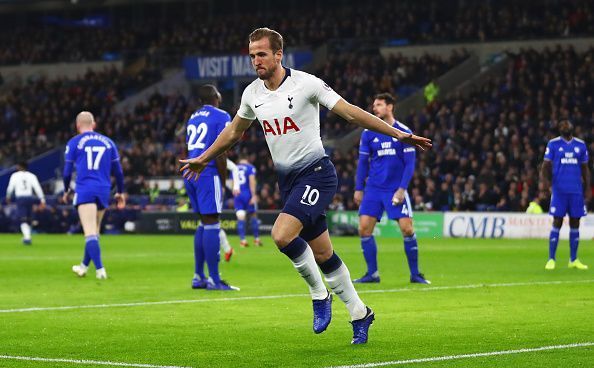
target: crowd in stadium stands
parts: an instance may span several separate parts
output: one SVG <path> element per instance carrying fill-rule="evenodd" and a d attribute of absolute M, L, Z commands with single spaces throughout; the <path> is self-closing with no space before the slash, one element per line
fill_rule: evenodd
<path fill-rule="evenodd" d="M 89 71 L 75 79 L 58 79 L 50 80 L 43 78 L 26 81 L 22 86 L 15 86 L 5 91 L 0 99 L 0 112 L 2 117 L 0 121 L 0 164 L 25 157 L 29 158 L 65 143 L 75 130 L 73 119 L 83 106 L 96 114 L 99 121 L 110 117 L 113 106 L 121 100 L 160 78 L 160 72 L 149 67 L 136 74 L 128 75 L 114 68 L 107 68 L 99 72 Z M 134 116 L 139 120 L 145 116 Z M 118 128 L 116 120 L 114 128 Z"/>
<path fill-rule="evenodd" d="M 371 102 L 370 98 L 379 91 L 389 92 L 399 99 L 403 99 L 462 62 L 469 56 L 465 50 L 454 50 L 447 59 L 439 56 L 426 54 L 419 57 L 405 57 L 399 54 L 384 58 L 378 53 L 366 55 L 354 54 L 338 54 L 330 56 L 321 71 L 316 74 L 348 101 L 358 106 L 368 107 Z M 324 123 L 321 128 L 322 138 L 332 138 L 341 136 L 355 128 L 347 125 L 338 117 L 332 113 L 323 115 Z"/>
<path fill-rule="evenodd" d="M 532 199 L 538 199 L 545 209 L 548 205 L 548 195 L 539 184 L 538 173 L 547 141 L 558 135 L 557 124 L 561 118 L 570 118 L 576 127 L 574 135 L 585 140 L 589 146 L 591 162 L 594 148 L 594 48 L 580 55 L 571 48 L 556 47 L 539 53 L 527 50 L 512 56 L 508 69 L 503 77 L 493 79 L 479 90 L 464 98 L 458 96 L 434 103 L 424 110 L 409 116 L 405 122 L 416 132 L 433 139 L 435 149 L 418 155 L 416 171 L 409 189 L 416 210 L 503 211 L 524 211 Z M 350 199 L 356 151 L 345 157 L 337 160 L 347 172 L 341 191 L 347 208 L 354 208 Z"/>
<path fill-rule="evenodd" d="M 594 1 L 564 1 L 560 0 L 540 1 L 469 1 L 461 0 L 445 2 L 436 0 L 419 2 L 414 0 L 394 1 L 371 0 L 362 2 L 323 1 L 303 0 L 298 2 L 275 3 L 274 8 L 256 12 L 252 3 L 224 2 L 194 6 L 186 2 L 135 5 L 109 8 L 109 21 L 103 26 L 90 26 L 89 22 L 72 22 L 88 14 L 70 10 L 64 13 L 56 12 L 54 16 L 63 20 L 49 23 L 45 14 L 3 15 L 0 36 L 0 43 L 5 46 L 0 51 L 0 64 L 12 64 L 60 61 L 82 61 L 103 59 L 133 51 L 152 55 L 160 53 L 182 55 L 188 53 L 238 53 L 246 50 L 246 35 L 252 30 L 265 24 L 285 35 L 287 46 L 316 46 L 331 39 L 366 38 L 384 42 L 401 40 L 412 43 L 428 43 L 573 36 L 577 35 L 594 34 Z M 90 13 L 106 12 L 91 8 Z"/>

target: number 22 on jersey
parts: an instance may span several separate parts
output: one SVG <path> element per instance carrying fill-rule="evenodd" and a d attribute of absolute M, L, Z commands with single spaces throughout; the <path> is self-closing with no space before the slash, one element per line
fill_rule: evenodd
<path fill-rule="evenodd" d="M 188 146 L 188 151 L 196 149 L 205 149 L 205 144 L 203 141 L 207 134 L 208 128 L 207 124 L 203 122 L 197 126 L 192 124 L 187 126 L 187 134 L 189 137 L 187 142 Z"/>

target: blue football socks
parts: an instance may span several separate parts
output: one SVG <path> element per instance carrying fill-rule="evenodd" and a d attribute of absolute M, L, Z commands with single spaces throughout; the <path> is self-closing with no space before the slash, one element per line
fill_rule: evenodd
<path fill-rule="evenodd" d="M 415 234 L 408 237 L 404 237 L 404 247 L 409 267 L 410 272 L 412 276 L 419 274 L 418 265 L 418 248 L 416 236 Z"/>
<path fill-rule="evenodd" d="M 101 254 L 98 237 L 95 235 L 85 237 L 86 244 L 85 245 L 85 259 L 83 259 L 83 264 L 86 259 L 86 254 L 92 260 L 95 265 L 96 269 L 100 269 L 103 268 L 101 257 Z"/>
<path fill-rule="evenodd" d="M 237 223 L 237 229 L 240 240 L 245 240 L 246 234 L 246 221 L 244 220 L 238 220 Z"/>
<path fill-rule="evenodd" d="M 361 245 L 363 253 L 367 266 L 367 274 L 372 275 L 378 271 L 377 260 L 377 246 L 373 235 L 368 237 L 361 237 Z"/>
<path fill-rule="evenodd" d="M 213 223 L 215 224 L 204 225 L 203 238 L 204 255 L 209 272 L 209 276 L 215 284 L 215 285 L 220 283 L 219 269 L 220 251 L 220 238 L 219 234 L 220 230 L 220 222 Z"/>
<path fill-rule="evenodd" d="M 572 229 L 574 228 L 570 229 L 569 239 L 570 247 L 570 261 L 574 262 L 577 258 L 577 254 L 579 243 L 579 230 L 578 228 Z"/>
<path fill-rule="evenodd" d="M 559 233 L 560 229 L 555 227 L 553 227 L 550 233 L 549 240 L 549 259 L 553 259 L 553 261 L 556 257 L 556 252 L 559 240 Z"/>
<path fill-rule="evenodd" d="M 195 274 L 199 276 L 201 279 L 205 279 L 204 270 L 204 266 L 205 258 L 203 242 L 204 226 L 201 224 L 196 230 L 194 238 L 194 247 L 195 269 Z"/>
<path fill-rule="evenodd" d="M 254 238 L 259 238 L 259 222 L 258 218 L 254 217 L 252 217 L 251 220 L 251 225 Z M 245 236 L 244 237 L 245 239 Z"/>

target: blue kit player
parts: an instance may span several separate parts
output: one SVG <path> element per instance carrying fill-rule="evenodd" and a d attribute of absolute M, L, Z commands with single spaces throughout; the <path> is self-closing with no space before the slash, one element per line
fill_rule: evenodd
<path fill-rule="evenodd" d="M 94 131 L 96 125 L 93 116 L 90 112 L 84 111 L 76 116 L 76 127 L 79 134 L 67 142 L 65 153 L 65 164 L 63 173 L 64 189 L 63 199 L 66 204 L 69 197 L 71 179 L 74 167 L 76 170 L 76 184 L 73 204 L 77 208 L 85 239 L 85 249 L 82 264 L 72 266 L 72 271 L 81 277 L 85 276 L 91 261 L 95 264 L 97 279 L 106 279 L 107 275 L 101 257 L 99 238 L 101 223 L 105 210 L 109 205 L 111 186 L 111 175 L 115 175 L 117 187 L 115 197 L 118 207 L 122 209 L 125 205 L 124 186 L 124 178 L 117 147 L 111 139 Z"/>
<path fill-rule="evenodd" d="M 381 218 L 385 210 L 389 219 L 397 221 L 404 238 L 404 247 L 410 271 L 410 283 L 430 284 L 418 270 L 418 251 L 417 242 L 413 227 L 411 203 L 407 191 L 408 185 L 414 173 L 416 152 L 415 147 L 405 144 L 390 136 L 370 131 L 364 130 L 361 137 L 354 198 L 354 202 L 359 205 L 359 232 L 364 258 L 367 264 L 367 271 L 365 275 L 353 282 L 360 283 L 379 283 L 380 279 L 377 261 L 377 247 L 373 232 L 376 224 Z M 395 103 L 394 97 L 386 92 L 375 96 L 373 107 L 373 111 L 376 116 L 397 129 L 405 133 L 412 133 L 410 129 L 396 120 L 393 114 Z"/>
<path fill-rule="evenodd" d="M 273 240 L 281 252 L 288 257 L 309 288 L 313 304 L 313 329 L 316 334 L 325 331 L 332 319 L 332 296 L 323 281 L 321 271 L 329 287 L 344 303 L 349 313 L 353 330 L 352 344 L 362 344 L 367 342 L 369 329 L 375 317 L 374 312 L 363 303 L 355 289 L 346 266 L 334 251 L 327 228 L 325 210 L 334 197 L 337 187 L 337 176 L 333 165 L 325 153 L 320 134 L 319 107 L 323 105 L 349 122 L 398 138 L 409 144 L 427 148 L 431 146 L 430 140 L 399 131 L 376 117 L 345 101 L 319 78 L 301 71 L 287 68 L 282 65 L 283 53 L 283 38 L 279 33 L 268 28 L 258 28 L 249 35 L 249 53 L 257 78 L 243 92 L 239 109 L 231 124 L 226 127 L 211 147 L 198 157 L 181 161 L 184 165 L 180 170 L 187 179 L 202 178 L 211 161 L 226 151 L 239 140 L 254 120 L 258 120 L 261 126 L 275 166 L 284 207 L 276 220 L 271 233 Z"/>
<path fill-rule="evenodd" d="M 241 156 L 237 167 L 238 171 L 237 176 L 239 177 L 233 179 L 238 181 L 240 188 L 239 194 L 234 197 L 234 206 L 238 222 L 237 227 L 240 238 L 240 245 L 247 248 L 248 244 L 246 238 L 246 216 L 250 216 L 251 227 L 254 238 L 254 244 L 258 246 L 262 245 L 259 235 L 259 221 L 257 217 L 257 208 L 258 198 L 256 190 L 257 185 L 256 170 L 254 166 L 250 164 L 246 157 Z"/>
<path fill-rule="evenodd" d="M 200 215 L 201 222 L 196 231 L 194 239 L 195 272 L 191 287 L 195 289 L 220 290 L 239 290 L 220 279 L 219 271 L 220 251 L 221 244 L 219 216 L 222 210 L 223 200 L 223 184 L 225 180 L 227 169 L 227 161 L 226 154 L 221 154 L 204 168 L 203 175 L 196 181 L 186 180 L 185 185 L 193 211 Z M 198 97 L 202 107 L 192 114 L 186 124 L 186 138 L 188 157 L 193 158 L 198 157 L 210 147 L 231 119 L 228 113 L 218 108 L 222 98 L 215 86 L 211 85 L 204 85 L 199 88 Z M 208 266 L 209 278 L 204 275 L 204 262 Z"/>
<path fill-rule="evenodd" d="M 27 165 L 24 161 L 17 164 L 17 171 L 11 175 L 7 188 L 6 197 L 7 204 L 14 193 L 17 210 L 17 214 L 20 224 L 21 231 L 23 235 L 23 245 L 32 245 L 31 234 L 31 227 L 30 223 L 32 218 L 33 205 L 39 202 L 41 208 L 45 208 L 45 199 L 43 191 L 37 178 L 33 173 L 27 171 Z"/>
<path fill-rule="evenodd" d="M 556 251 L 559 239 L 559 233 L 563 223 L 563 218 L 568 214 L 570 230 L 569 234 L 570 256 L 568 267 L 580 270 L 587 270 L 588 266 L 580 262 L 577 256 L 579 241 L 579 232 L 580 218 L 586 216 L 587 211 L 584 199 L 591 200 L 590 173 L 588 166 L 589 158 L 586 144 L 580 139 L 573 137 L 573 124 L 568 120 L 562 120 L 559 125 L 560 136 L 549 141 L 547 145 L 541 170 L 541 181 L 546 189 L 552 188 L 550 212 L 554 219 L 549 241 L 549 259 L 545 266 L 545 270 L 554 270 L 556 265 Z"/>

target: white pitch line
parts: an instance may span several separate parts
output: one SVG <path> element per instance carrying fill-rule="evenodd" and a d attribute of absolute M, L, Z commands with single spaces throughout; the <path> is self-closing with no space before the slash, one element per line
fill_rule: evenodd
<path fill-rule="evenodd" d="M 334 366 L 327 368 L 368 368 L 384 366 L 388 366 L 430 362 L 456 360 L 470 358 L 474 358 L 496 356 L 545 351 L 552 350 L 569 349 L 594 346 L 594 342 L 585 342 L 583 343 L 578 343 L 531 348 L 527 348 L 512 350 L 498 351 L 445 356 L 423 358 L 370 363 L 352 365 Z"/>
<path fill-rule="evenodd" d="M 293 298 L 298 297 L 308 297 L 310 294 L 282 294 L 280 295 L 250 296 L 242 297 L 213 298 L 203 299 L 176 300 L 162 301 L 103 304 L 65 306 L 45 307 L 38 307 L 7 309 L 0 309 L 0 313 L 18 313 L 44 311 L 109 308 L 118 307 L 128 307 L 195 303 L 205 303 L 235 301 L 263 300 Z M 449 290 L 488 288 L 524 286 L 569 284 L 590 283 L 594 282 L 594 278 L 587 280 L 544 281 L 537 282 L 502 283 L 482 284 L 474 284 L 443 286 L 404 288 L 373 290 L 357 290 L 361 294 L 384 293 L 411 292 L 423 292 Z"/>
<path fill-rule="evenodd" d="M 70 359 L 52 358 L 32 357 L 20 356 L 0 355 L 0 359 L 28 361 L 49 362 L 69 363 L 74 364 L 97 365 L 112 366 L 127 367 L 150 368 L 191 368 L 191 367 L 164 365 L 143 364 L 133 363 L 118 362 L 106 361 L 88 360 Z"/>

